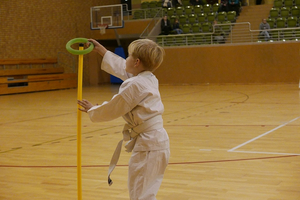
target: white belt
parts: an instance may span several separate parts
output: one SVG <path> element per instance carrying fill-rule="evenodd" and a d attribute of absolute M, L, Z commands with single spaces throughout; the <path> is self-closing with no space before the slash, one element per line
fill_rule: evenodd
<path fill-rule="evenodd" d="M 163 127 L 163 123 L 162 116 L 158 115 L 134 127 L 129 124 L 125 124 L 123 130 L 123 139 L 119 141 L 110 162 L 108 173 L 108 185 L 112 185 L 113 181 L 109 178 L 116 165 L 119 159 L 119 158 L 121 151 L 123 140 L 128 141 L 125 146 L 127 152 L 131 152 L 133 149 L 138 135 L 143 132 L 147 130 L 148 131 L 158 129 Z"/>

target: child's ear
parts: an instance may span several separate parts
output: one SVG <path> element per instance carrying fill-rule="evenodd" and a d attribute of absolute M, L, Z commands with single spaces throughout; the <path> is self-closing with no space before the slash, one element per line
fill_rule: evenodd
<path fill-rule="evenodd" d="M 141 62 L 139 58 L 137 58 L 135 62 L 135 65 L 138 66 L 139 66 Z"/>

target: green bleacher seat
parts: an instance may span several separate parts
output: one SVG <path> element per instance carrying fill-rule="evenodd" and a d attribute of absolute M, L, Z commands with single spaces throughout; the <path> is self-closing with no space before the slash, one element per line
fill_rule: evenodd
<path fill-rule="evenodd" d="M 207 15 L 205 13 L 202 13 L 198 14 L 198 21 L 199 23 L 203 23 L 207 21 Z"/>
<path fill-rule="evenodd" d="M 180 15 L 184 14 L 184 11 L 183 7 L 177 7 L 176 10 L 176 15 Z"/>
<path fill-rule="evenodd" d="M 218 12 L 220 5 L 219 3 L 214 3 L 212 7 L 212 11 L 214 12 Z"/>
<path fill-rule="evenodd" d="M 285 8 L 286 7 L 292 7 L 293 5 L 293 0 L 283 0 Z"/>
<path fill-rule="evenodd" d="M 297 27 L 297 18 L 295 17 L 288 17 L 287 22 L 287 26 L 288 28 Z"/>
<path fill-rule="evenodd" d="M 208 22 L 206 22 L 202 24 L 202 32 L 205 33 L 212 31 L 211 30 L 212 24 Z"/>
<path fill-rule="evenodd" d="M 276 18 L 279 17 L 279 8 L 271 8 L 270 12 L 268 13 L 270 13 L 270 17 L 272 18 Z"/>
<path fill-rule="evenodd" d="M 227 12 L 227 20 L 232 22 L 232 23 L 236 22 L 236 12 L 234 11 L 231 11 Z"/>
<path fill-rule="evenodd" d="M 193 10 L 192 6 L 186 6 L 184 9 L 184 11 L 186 15 L 193 14 Z"/>
<path fill-rule="evenodd" d="M 156 1 L 153 1 L 149 2 L 149 3 L 148 7 L 151 8 L 156 8 L 157 1 L 156 3 Z"/>
<path fill-rule="evenodd" d="M 204 13 L 208 13 L 212 12 L 211 7 L 212 7 L 211 4 L 205 4 L 203 7 L 203 11 Z"/>
<path fill-rule="evenodd" d="M 227 25 L 222 25 L 221 28 L 221 30 L 225 32 L 227 34 L 230 32 L 232 27 L 231 28 L 232 24 L 231 26 L 231 21 L 226 21 L 222 22 L 222 24 L 226 24 Z"/>
<path fill-rule="evenodd" d="M 276 28 L 285 28 L 286 26 L 286 19 L 284 18 L 280 18 L 282 17 L 276 19 Z"/>
<path fill-rule="evenodd" d="M 141 4 L 141 8 L 144 9 L 150 8 L 149 7 L 149 2 L 142 2 Z"/>
<path fill-rule="evenodd" d="M 268 18 L 267 21 L 268 25 L 269 24 L 271 29 L 275 27 L 275 19 L 273 18 Z"/>
<path fill-rule="evenodd" d="M 174 24 L 176 18 L 177 19 L 178 19 L 177 15 L 172 15 L 170 18 L 170 23 L 173 24 Z"/>
<path fill-rule="evenodd" d="M 300 0 L 295 0 L 295 6 L 300 6 Z"/>
<path fill-rule="evenodd" d="M 281 8 L 283 4 L 282 1 L 283 0 L 274 0 L 274 7 L 277 8 Z"/>
<path fill-rule="evenodd" d="M 183 24 L 182 29 L 182 30 L 184 34 L 191 33 L 191 24 Z"/>
<path fill-rule="evenodd" d="M 201 27 L 199 23 L 194 23 L 192 26 L 192 32 L 195 33 L 199 33 L 200 31 L 200 29 Z"/>
<path fill-rule="evenodd" d="M 202 13 L 203 7 L 202 5 L 195 5 L 194 8 L 194 14 L 198 14 L 198 15 Z M 299 0 L 299 1 L 300 1 L 300 0 Z"/>
<path fill-rule="evenodd" d="M 182 15 L 179 16 L 179 22 L 180 24 L 184 24 L 187 23 L 187 18 L 188 20 L 187 16 L 182 14 Z"/>
<path fill-rule="evenodd" d="M 156 4 L 157 9 L 158 8 L 162 7 L 162 1 L 157 1 Z"/>
<path fill-rule="evenodd" d="M 285 17 L 285 18 L 289 17 L 290 13 L 290 9 L 286 7 L 282 7 L 280 10 L 280 17 Z"/>
<path fill-rule="evenodd" d="M 211 12 L 207 14 L 207 21 L 212 23 L 214 21 L 216 17 L 216 13 L 212 12 Z"/>
<path fill-rule="evenodd" d="M 218 12 L 217 17 L 217 21 L 222 22 L 227 20 L 227 13 L 225 12 Z"/>
<path fill-rule="evenodd" d="M 194 24 L 196 21 L 196 16 L 194 14 L 190 14 L 189 16 L 188 14 L 188 20 L 190 24 Z"/>
<path fill-rule="evenodd" d="M 174 15 L 175 13 L 175 8 L 173 7 L 171 7 L 167 9 L 167 15 L 170 16 Z"/>
<path fill-rule="evenodd" d="M 291 16 L 295 17 L 299 17 L 300 13 L 300 8 L 297 6 L 293 6 L 291 9 Z"/>

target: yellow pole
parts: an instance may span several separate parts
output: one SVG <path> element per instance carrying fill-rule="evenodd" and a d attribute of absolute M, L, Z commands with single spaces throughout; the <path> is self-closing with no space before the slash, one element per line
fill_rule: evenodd
<path fill-rule="evenodd" d="M 77 98 L 78 100 L 82 100 L 82 96 L 83 68 L 83 54 L 86 54 L 90 52 L 94 49 L 94 46 L 91 42 L 90 45 L 87 49 L 84 50 L 84 43 L 88 43 L 88 39 L 84 38 L 77 38 L 70 40 L 66 45 L 66 50 L 75 55 L 79 55 L 78 64 L 78 89 Z M 81 119 L 81 112 L 79 109 L 80 107 L 77 103 L 77 180 L 78 200 L 82 200 L 82 178 L 81 173 L 82 175 L 81 168 L 82 168 L 81 163 L 81 156 L 82 158 L 81 151 L 81 126 L 82 128 Z M 74 50 L 71 46 L 76 43 L 80 43 L 79 46 L 79 50 Z"/>
<path fill-rule="evenodd" d="M 81 126 L 82 128 L 81 121 L 81 112 L 78 108 L 77 111 L 77 178 L 78 200 L 82 200 L 82 190 L 81 163 Z M 79 55 L 78 64 L 78 85 L 77 98 L 78 100 L 82 100 L 82 92 L 83 66 L 83 55 Z M 83 50 L 84 49 L 83 44 L 80 44 L 79 46 L 79 50 Z M 77 108 L 81 107 L 77 104 L 78 105 Z"/>

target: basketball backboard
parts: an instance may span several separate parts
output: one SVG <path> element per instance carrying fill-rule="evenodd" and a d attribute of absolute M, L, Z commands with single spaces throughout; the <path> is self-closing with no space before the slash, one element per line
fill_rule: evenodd
<path fill-rule="evenodd" d="M 107 28 L 110 29 L 123 28 L 124 26 L 123 17 L 123 13 L 122 4 L 115 4 L 115 5 L 95 6 L 90 8 L 91 25 L 91 29 L 94 30 L 99 30 L 101 25 L 107 25 Z"/>

